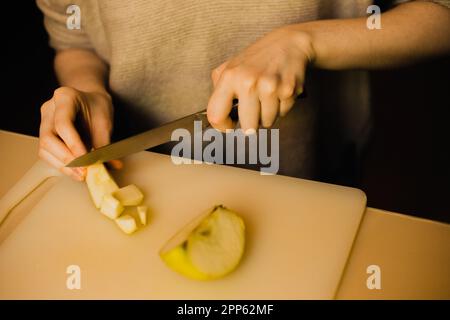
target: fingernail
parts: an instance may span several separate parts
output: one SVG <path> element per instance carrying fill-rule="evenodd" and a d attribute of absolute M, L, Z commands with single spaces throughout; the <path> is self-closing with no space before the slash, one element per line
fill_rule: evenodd
<path fill-rule="evenodd" d="M 252 128 L 248 129 L 245 131 L 246 136 L 247 135 L 252 135 L 256 134 L 256 130 Z"/>

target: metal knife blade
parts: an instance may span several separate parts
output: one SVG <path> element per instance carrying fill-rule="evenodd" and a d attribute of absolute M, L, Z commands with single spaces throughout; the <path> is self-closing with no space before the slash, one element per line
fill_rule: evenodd
<path fill-rule="evenodd" d="M 90 165 L 99 162 L 106 162 L 114 159 L 118 159 L 133 153 L 148 149 L 170 141 L 172 133 L 175 129 L 183 128 L 193 132 L 194 125 L 194 121 L 202 121 L 202 130 L 209 126 L 206 115 L 206 110 L 205 110 L 187 116 L 168 123 L 161 126 L 119 141 L 94 150 L 71 161 L 66 167 L 81 167 Z"/>

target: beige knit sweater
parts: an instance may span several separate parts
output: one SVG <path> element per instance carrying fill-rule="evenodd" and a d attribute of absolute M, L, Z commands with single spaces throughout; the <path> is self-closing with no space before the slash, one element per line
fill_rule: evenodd
<path fill-rule="evenodd" d="M 36 0 L 44 15 L 46 28 L 50 36 L 50 45 L 56 49 L 77 47 L 93 50 L 110 65 L 109 84 L 111 90 L 129 105 L 130 113 L 150 127 L 205 108 L 212 88 L 210 77 L 211 70 L 265 34 L 279 26 L 319 19 L 365 16 L 370 0 L 347 0 L 343 1 L 313 0 L 130 0 Z M 330 84 L 315 84 L 306 102 L 301 102 L 280 125 L 281 173 L 297 176 L 309 177 L 312 171 L 314 144 L 314 124 L 316 104 L 315 96 L 321 97 L 328 96 L 333 98 L 325 103 L 332 106 L 338 116 L 329 115 L 339 120 L 333 137 L 339 136 L 339 143 L 329 143 L 340 150 L 341 145 L 353 141 L 367 130 L 369 115 L 367 79 L 364 73 L 343 73 L 334 79 L 333 89 L 342 91 L 339 95 L 333 95 Z M 69 30 L 66 26 L 66 8 L 72 4 L 78 4 L 81 10 L 81 30 Z"/>

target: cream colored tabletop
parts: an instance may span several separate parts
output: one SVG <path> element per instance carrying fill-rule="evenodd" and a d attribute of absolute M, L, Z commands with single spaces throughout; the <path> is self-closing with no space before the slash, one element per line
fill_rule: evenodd
<path fill-rule="evenodd" d="M 371 208 L 367 208 L 343 276 L 336 298 L 341 299 L 450 299 L 450 225 L 404 215 Z M 37 159 L 38 140 L 32 137 L 6 132 L 0 130 L 0 150 L 1 156 L 0 177 L 0 198 L 30 168 Z M 380 289 L 368 289 L 367 280 L 371 275 L 367 270 L 371 265 L 379 268 Z"/>

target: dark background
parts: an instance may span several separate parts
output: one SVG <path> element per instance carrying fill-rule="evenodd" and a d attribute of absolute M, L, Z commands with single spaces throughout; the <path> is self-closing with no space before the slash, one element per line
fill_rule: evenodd
<path fill-rule="evenodd" d="M 360 188 L 366 192 L 369 206 L 408 214 L 441 221 L 450 222 L 450 160 L 449 147 L 450 127 L 449 122 L 450 92 L 450 58 L 448 57 L 413 66 L 392 70 L 371 72 L 372 104 L 374 119 L 374 128 L 371 140 L 367 148 L 357 181 L 347 182 L 341 177 L 325 176 L 320 179 L 324 181 L 350 185 Z M 52 66 L 54 52 L 48 47 L 48 39 L 42 23 L 42 16 L 33 1 L 17 2 L 8 2 L 9 7 L 2 12 L 3 47 L 1 53 L 3 84 L 1 98 L 2 103 L 0 119 L 0 129 L 38 136 L 40 105 L 50 97 L 57 84 Z M 17 19 L 9 22 L 7 15 L 12 15 Z"/>

